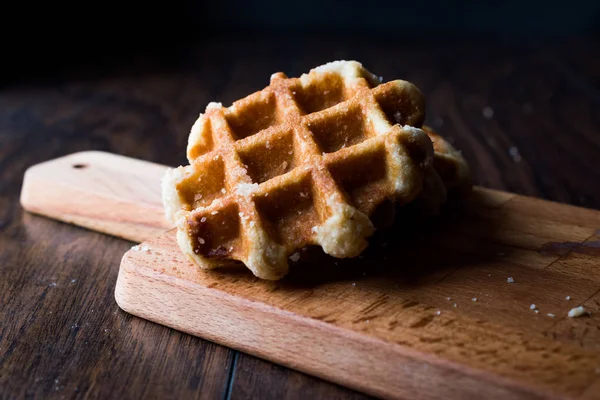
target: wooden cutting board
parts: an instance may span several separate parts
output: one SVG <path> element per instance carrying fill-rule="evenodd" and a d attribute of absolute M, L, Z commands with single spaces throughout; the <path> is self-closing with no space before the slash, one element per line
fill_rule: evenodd
<path fill-rule="evenodd" d="M 26 171 L 22 192 L 22 206 L 29 211 L 142 243 L 123 256 L 114 296 L 123 311 L 355 389 L 384 398 L 460 399 L 551 398 L 600 399 L 600 212 L 477 187 L 469 204 L 438 219 L 419 223 L 406 214 L 388 234 L 374 237 L 364 256 L 350 260 L 334 260 L 316 249 L 302 251 L 289 276 L 278 282 L 259 281 L 246 270 L 198 271 L 178 250 L 172 228 L 164 221 L 160 196 L 160 179 L 165 166 L 99 152 L 83 152 L 37 165 Z M 568 310 L 582 304 L 591 314 L 569 319 Z"/>

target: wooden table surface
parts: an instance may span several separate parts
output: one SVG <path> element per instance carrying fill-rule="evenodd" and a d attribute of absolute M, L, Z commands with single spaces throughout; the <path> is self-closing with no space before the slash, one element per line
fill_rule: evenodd
<path fill-rule="evenodd" d="M 189 128 L 210 100 L 227 104 L 268 84 L 271 73 L 280 70 L 293 77 L 319 64 L 336 59 L 356 59 L 386 80 L 400 78 L 414 82 L 427 98 L 427 122 L 461 149 L 473 167 L 476 184 L 600 210 L 600 42 L 590 39 L 559 40 L 551 43 L 483 41 L 407 44 L 379 41 L 374 46 L 364 41 L 318 40 L 225 41 L 135 60 L 120 66 L 103 64 L 74 73 L 67 69 L 42 79 L 25 80 L 22 74 L 18 81 L 0 87 L 0 398 L 233 398 L 365 398 L 361 394 L 161 326 L 127 315 L 116 306 L 113 293 L 120 260 L 132 243 L 22 212 L 19 197 L 24 170 L 30 165 L 81 150 L 102 150 L 170 165 L 185 163 L 185 147 Z"/>

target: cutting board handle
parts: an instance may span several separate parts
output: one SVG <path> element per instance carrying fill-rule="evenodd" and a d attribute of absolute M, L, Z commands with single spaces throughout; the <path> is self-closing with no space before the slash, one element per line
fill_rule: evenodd
<path fill-rule="evenodd" d="M 23 208 L 29 212 L 44 216 L 136 242 L 142 242 L 173 227 L 165 218 L 161 198 L 160 180 L 166 170 L 167 166 L 104 152 L 94 151 L 87 151 L 72 154 L 32 166 L 25 172 L 20 201 Z"/>

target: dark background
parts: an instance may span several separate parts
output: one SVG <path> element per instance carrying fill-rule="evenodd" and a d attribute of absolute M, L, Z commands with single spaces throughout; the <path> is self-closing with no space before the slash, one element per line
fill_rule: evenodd
<path fill-rule="evenodd" d="M 227 1 L 175 0 L 152 2 L 107 0 L 86 2 L 50 1 L 46 2 L 6 1 L 0 7 L 0 26 L 2 46 L 2 64 L 4 80 L 14 81 L 86 71 L 93 74 L 101 74 L 111 68 L 150 56 L 153 64 L 182 62 L 189 47 L 233 39 L 255 40 L 273 38 L 337 40 L 346 43 L 376 41 L 394 47 L 428 41 L 485 40 L 524 41 L 531 40 L 552 41 L 571 36 L 598 36 L 600 29 L 600 1 L 458 1 L 454 2 L 437 0 L 423 1 L 340 1 L 324 0 L 282 1 L 272 0 L 250 1 L 231 0 Z M 204 54 L 205 61 L 209 62 L 212 54 Z"/>

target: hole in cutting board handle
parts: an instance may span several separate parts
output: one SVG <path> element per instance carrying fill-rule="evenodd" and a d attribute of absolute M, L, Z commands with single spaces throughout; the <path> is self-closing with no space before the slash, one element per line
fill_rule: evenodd
<path fill-rule="evenodd" d="M 75 169 L 83 169 L 88 167 L 88 165 L 87 164 L 77 163 L 75 164 L 74 164 L 71 166 Z"/>

